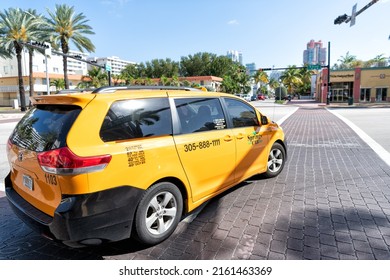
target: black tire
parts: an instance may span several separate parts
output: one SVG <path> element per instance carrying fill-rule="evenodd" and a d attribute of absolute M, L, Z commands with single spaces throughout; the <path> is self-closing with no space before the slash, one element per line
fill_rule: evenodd
<path fill-rule="evenodd" d="M 154 185 L 147 189 L 138 206 L 135 216 L 135 230 L 136 238 L 141 242 L 148 245 L 154 245 L 159 243 L 166 239 L 173 233 L 181 219 L 183 206 L 183 200 L 180 190 L 173 184 L 169 182 L 162 182 Z"/>
<path fill-rule="evenodd" d="M 286 157 L 286 153 L 284 147 L 279 143 L 274 143 L 270 151 L 268 158 L 267 167 L 267 171 L 262 175 L 267 178 L 271 178 L 276 176 L 280 174 L 280 173 L 283 169 L 285 163 Z"/>

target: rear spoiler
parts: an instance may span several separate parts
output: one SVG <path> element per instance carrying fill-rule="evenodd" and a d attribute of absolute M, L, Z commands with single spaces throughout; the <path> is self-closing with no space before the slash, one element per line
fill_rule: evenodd
<path fill-rule="evenodd" d="M 56 105 L 76 105 L 83 108 L 97 96 L 95 94 L 79 95 L 74 95 L 68 94 L 70 95 L 48 95 L 36 96 L 30 97 L 30 100 L 33 105 L 51 105 L 49 104 Z"/>

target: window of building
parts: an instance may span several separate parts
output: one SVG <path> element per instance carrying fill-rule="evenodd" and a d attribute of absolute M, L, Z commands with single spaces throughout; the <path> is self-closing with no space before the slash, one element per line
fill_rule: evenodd
<path fill-rule="evenodd" d="M 376 91 L 376 101 L 378 102 L 387 101 L 387 88 L 377 88 Z"/>
<path fill-rule="evenodd" d="M 3 70 L 4 68 L 4 74 L 9 74 L 9 67 L 8 66 L 4 66 Z"/>
<path fill-rule="evenodd" d="M 124 100 L 113 103 L 106 116 L 100 131 L 100 136 L 103 141 L 111 141 L 122 140 L 146 137 L 168 135 L 172 135 L 172 127 L 171 114 L 168 99 L 166 98 L 154 98 L 152 99 L 140 99 Z"/>
<path fill-rule="evenodd" d="M 369 88 L 362 88 L 360 92 L 360 101 L 363 102 L 369 102 L 371 97 L 371 89 Z"/>

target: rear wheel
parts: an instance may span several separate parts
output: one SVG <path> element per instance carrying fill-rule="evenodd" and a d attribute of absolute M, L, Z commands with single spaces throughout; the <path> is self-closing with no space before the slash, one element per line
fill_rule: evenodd
<path fill-rule="evenodd" d="M 173 184 L 169 182 L 161 182 L 150 187 L 145 193 L 138 206 L 135 217 L 135 231 L 138 240 L 145 244 L 152 245 L 159 243 L 169 237 L 176 228 L 181 218 L 183 206 L 183 199 L 180 190 Z"/>
<path fill-rule="evenodd" d="M 286 155 L 284 147 L 279 143 L 274 143 L 270 151 L 268 158 L 267 166 L 267 170 L 263 175 L 268 178 L 274 177 L 278 175 L 282 170 L 284 166 Z"/>

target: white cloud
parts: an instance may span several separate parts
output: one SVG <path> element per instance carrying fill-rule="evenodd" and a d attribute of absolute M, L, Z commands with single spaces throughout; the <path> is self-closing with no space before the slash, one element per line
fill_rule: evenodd
<path fill-rule="evenodd" d="M 238 20 L 234 19 L 229 21 L 228 20 L 228 25 L 238 25 L 239 24 Z"/>

